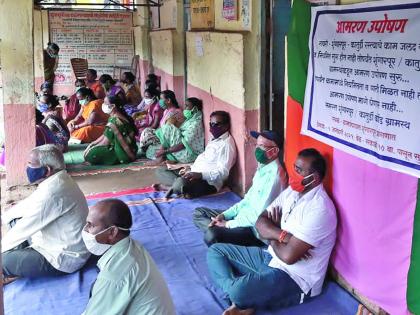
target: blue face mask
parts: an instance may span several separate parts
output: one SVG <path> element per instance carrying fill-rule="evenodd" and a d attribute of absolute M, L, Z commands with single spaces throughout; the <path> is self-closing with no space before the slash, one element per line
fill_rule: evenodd
<path fill-rule="evenodd" d="M 37 108 L 41 113 L 46 112 L 49 108 L 48 104 L 39 102 L 37 106 Z"/>
<path fill-rule="evenodd" d="M 47 167 L 43 166 L 45 167 L 33 168 L 28 166 L 26 170 L 28 179 L 30 183 L 34 183 L 38 181 L 39 180 L 44 178 L 48 171 Z"/>

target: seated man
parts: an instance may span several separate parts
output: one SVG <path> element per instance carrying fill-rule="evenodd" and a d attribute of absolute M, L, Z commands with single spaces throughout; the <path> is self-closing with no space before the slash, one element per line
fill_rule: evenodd
<path fill-rule="evenodd" d="M 182 194 L 187 198 L 193 198 L 214 193 L 220 190 L 228 177 L 230 170 L 235 163 L 236 159 L 236 147 L 233 137 L 229 134 L 230 124 L 230 118 L 229 113 L 222 111 L 215 111 L 210 116 L 210 128 L 213 138 L 207 145 L 204 152 L 197 157 L 190 170 L 180 169 L 173 171 L 163 168 L 157 170 L 157 177 L 161 184 L 154 186 L 159 190 L 169 189 L 166 195 L 168 197 L 173 194 Z"/>
<path fill-rule="evenodd" d="M 305 149 L 299 153 L 294 165 L 294 169 L 289 174 L 289 187 L 262 213 L 257 221 L 256 226 L 259 235 L 270 243 L 268 251 L 258 247 L 246 247 L 235 245 L 218 243 L 211 246 L 208 252 L 207 260 L 211 276 L 218 286 L 228 295 L 233 305 L 222 314 L 228 315 L 237 314 L 253 314 L 255 308 L 272 307 L 283 307 L 301 303 L 310 296 L 320 295 L 328 264 L 330 255 L 335 243 L 337 221 L 335 207 L 325 191 L 322 182 L 326 172 L 326 161 L 316 149 Z"/>
<path fill-rule="evenodd" d="M 257 139 L 257 146 L 255 152 L 255 156 L 259 165 L 253 179 L 251 188 L 248 191 L 243 200 L 224 211 L 206 208 L 197 208 L 193 215 L 194 224 L 205 233 L 204 240 L 208 246 L 214 243 L 231 243 L 246 246 L 262 246 L 266 245 L 262 241 L 258 239 L 254 226 L 259 216 L 267 207 L 287 186 L 287 174 L 279 160 L 279 153 L 283 147 L 283 141 L 277 132 L 271 131 L 264 131 L 260 133 L 252 131 L 250 135 Z"/>
<path fill-rule="evenodd" d="M 82 235 L 87 248 L 94 254 L 102 256 L 99 260 L 97 265 L 100 271 L 91 290 L 91 295 L 85 311 L 83 315 L 98 314 L 153 315 L 170 315 L 175 314 L 174 306 L 165 281 L 153 260 L 145 248 L 129 237 L 132 224 L 132 218 L 128 206 L 123 202 L 117 199 L 108 199 L 99 202 L 90 209 Z"/>
<path fill-rule="evenodd" d="M 28 197 L 4 213 L 2 217 L 3 224 L 15 223 L 2 239 L 2 258 L 4 282 L 8 284 L 14 277 L 38 277 L 71 273 L 80 269 L 88 259 L 90 255 L 83 242 L 81 234 L 88 212 L 88 207 L 84 195 L 78 186 L 68 174 L 65 169 L 64 159 L 60 149 L 53 145 L 43 145 L 32 150 L 29 156 L 27 171 L 29 182 L 39 184 L 36 190 Z"/>

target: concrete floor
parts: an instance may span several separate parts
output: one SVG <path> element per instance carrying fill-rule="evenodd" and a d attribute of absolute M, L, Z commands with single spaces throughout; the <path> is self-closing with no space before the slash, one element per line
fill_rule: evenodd
<path fill-rule="evenodd" d="M 73 177 L 85 195 L 96 193 L 119 191 L 129 189 L 146 187 L 156 183 L 155 175 L 155 169 L 144 169 L 137 171 L 133 171 L 127 170 L 121 173 L 100 174 L 84 176 L 77 176 Z"/>

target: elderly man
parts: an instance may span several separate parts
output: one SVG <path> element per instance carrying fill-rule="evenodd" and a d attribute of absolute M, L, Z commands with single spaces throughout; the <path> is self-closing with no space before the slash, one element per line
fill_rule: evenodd
<path fill-rule="evenodd" d="M 171 315 L 176 313 L 167 285 L 153 260 L 144 247 L 129 237 L 132 224 L 132 218 L 128 206 L 122 201 L 115 199 L 108 199 L 99 202 L 89 210 L 86 225 L 82 233 L 86 246 L 93 254 L 101 256 L 97 264 L 100 271 L 91 291 L 91 296 L 85 311 L 83 315 L 104 314 L 149 315 Z"/>
<path fill-rule="evenodd" d="M 215 111 L 210 116 L 210 131 L 213 137 L 206 146 L 205 151 L 198 156 L 190 169 L 183 169 L 174 171 L 163 168 L 157 170 L 156 175 L 161 184 L 154 186 L 159 190 L 169 189 L 165 197 L 168 197 L 174 193 L 183 195 L 187 198 L 193 198 L 214 193 L 220 190 L 223 186 L 229 175 L 229 173 L 236 161 L 236 147 L 233 137 L 229 134 L 230 126 L 230 118 L 229 113 L 222 111 Z"/>
<path fill-rule="evenodd" d="M 212 278 L 229 297 L 233 305 L 223 313 L 227 315 L 241 314 L 246 315 L 253 314 L 255 308 L 288 306 L 301 303 L 311 296 L 320 295 L 328 264 L 330 255 L 335 242 L 337 221 L 335 207 L 325 191 L 322 182 L 326 172 L 326 164 L 324 159 L 316 149 L 306 149 L 299 153 L 294 165 L 294 169 L 289 175 L 289 187 L 279 195 L 267 209 L 260 216 L 256 224 L 259 235 L 270 243 L 268 252 L 258 247 L 246 247 L 228 244 L 213 244 L 208 251 L 208 264 Z"/>
<path fill-rule="evenodd" d="M 39 183 L 37 189 L 28 197 L 4 213 L 2 217 L 3 223 L 13 225 L 2 239 L 2 247 L 3 280 L 6 284 L 16 277 L 38 277 L 67 274 L 79 270 L 86 262 L 90 256 L 83 242 L 81 234 L 88 212 L 88 207 L 84 195 L 77 185 L 67 173 L 65 169 L 64 159 L 60 149 L 53 145 L 44 145 L 35 148 L 30 152 L 27 170 L 27 175 L 30 183 Z"/>
<path fill-rule="evenodd" d="M 279 159 L 279 154 L 282 150 L 283 146 L 283 140 L 277 132 L 267 130 L 260 133 L 252 131 L 251 136 L 257 139 L 257 146 L 255 150 L 255 157 L 259 165 L 253 178 L 252 185 L 242 200 L 228 209 L 224 211 L 206 208 L 197 208 L 193 215 L 194 224 L 205 233 L 204 240 L 209 247 L 214 243 L 229 243 L 246 246 L 264 246 L 265 244 L 259 239 L 255 230 L 254 226 L 259 216 L 266 208 L 287 186 L 287 174 Z"/>

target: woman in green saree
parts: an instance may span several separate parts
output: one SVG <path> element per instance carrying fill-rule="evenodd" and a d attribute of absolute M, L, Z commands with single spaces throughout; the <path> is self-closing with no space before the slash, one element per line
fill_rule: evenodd
<path fill-rule="evenodd" d="M 156 136 L 159 140 L 159 144 L 154 145 L 149 147 L 146 153 L 147 157 L 158 161 L 162 161 L 166 159 L 174 163 L 192 163 L 204 150 L 204 133 L 202 107 L 202 101 L 194 97 L 190 97 L 186 101 L 184 112 L 185 121 L 178 127 L 177 125 L 169 122 L 156 130 Z"/>
<path fill-rule="evenodd" d="M 102 111 L 110 116 L 103 135 L 87 147 L 84 156 L 86 161 L 92 164 L 99 165 L 106 165 L 123 164 L 131 162 L 136 159 L 137 147 L 135 137 L 137 133 L 137 129 L 132 118 L 126 114 L 123 108 L 123 104 L 119 98 L 114 96 L 106 97 L 102 106 Z"/>

